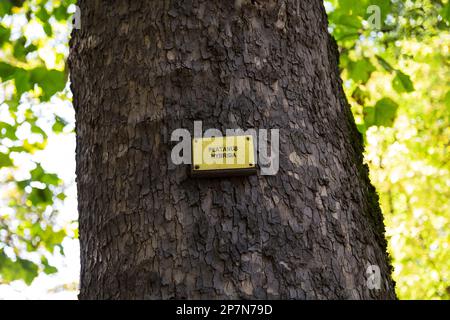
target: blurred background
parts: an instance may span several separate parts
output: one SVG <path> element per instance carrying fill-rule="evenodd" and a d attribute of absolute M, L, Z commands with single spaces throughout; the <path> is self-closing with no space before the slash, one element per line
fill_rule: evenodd
<path fill-rule="evenodd" d="M 449 83 L 450 7 L 449 0 L 361 0 L 323 1 L 329 16 L 329 32 L 335 37 L 341 54 L 340 65 L 345 92 L 366 146 L 365 159 L 370 168 L 371 180 L 378 190 L 385 221 L 390 252 L 392 257 L 397 296 L 401 299 L 450 299 L 450 98 Z M 76 299 L 78 291 L 79 255 L 75 174 L 75 150 L 74 113 L 68 81 L 68 43 L 73 26 L 72 16 L 77 9 L 75 0 L 0 0 L 0 299 Z"/>

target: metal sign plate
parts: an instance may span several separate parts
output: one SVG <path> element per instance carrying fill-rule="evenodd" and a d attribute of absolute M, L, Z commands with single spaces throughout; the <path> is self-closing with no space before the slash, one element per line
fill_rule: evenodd
<path fill-rule="evenodd" d="M 194 138 L 192 142 L 192 175 L 197 176 L 216 176 L 239 175 L 247 175 L 256 173 L 256 162 L 253 138 L 250 134 L 243 136 L 230 136 L 222 137 Z"/>

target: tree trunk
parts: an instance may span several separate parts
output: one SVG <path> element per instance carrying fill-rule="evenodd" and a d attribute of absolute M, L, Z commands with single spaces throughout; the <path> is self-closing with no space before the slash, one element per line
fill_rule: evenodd
<path fill-rule="evenodd" d="M 338 69 L 338 51 L 327 31 L 327 16 L 320 0 L 299 1 L 249 0 L 120 1 L 80 0 L 82 30 L 74 30 L 70 58 L 72 88 L 76 113 L 77 149 L 76 153 L 81 255 L 80 299 L 226 298 L 311 299 L 392 299 L 395 295 L 378 197 L 368 178 L 368 168 L 363 164 L 362 143 L 343 91 Z M 171 164 L 171 132 L 179 127 L 192 130 L 194 120 L 203 120 L 203 128 L 280 129 L 280 169 L 277 175 L 207 179 L 192 179 L 186 167 Z M 381 278 L 381 289 L 370 289 L 366 272 L 369 265 L 378 265 Z"/>

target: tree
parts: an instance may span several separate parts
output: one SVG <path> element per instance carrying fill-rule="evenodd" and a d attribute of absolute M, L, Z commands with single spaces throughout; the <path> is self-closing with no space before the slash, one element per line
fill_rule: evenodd
<path fill-rule="evenodd" d="M 82 29 L 74 31 L 71 42 L 70 69 L 76 116 L 77 148 L 77 172 L 81 258 L 80 299 L 190 298 L 292 298 L 296 299 L 329 298 L 395 298 L 381 212 L 376 192 L 368 178 L 368 168 L 363 164 L 362 141 L 344 94 L 339 76 L 337 47 L 327 32 L 327 17 L 321 1 L 183 1 L 125 2 L 110 6 L 98 6 L 92 1 L 80 1 Z M 260 176 L 213 179 L 191 179 L 187 173 L 187 168 L 170 164 L 170 133 L 177 128 L 192 128 L 193 120 L 202 120 L 206 128 L 280 128 L 280 172 L 275 176 Z M 379 267 L 381 282 L 380 290 L 368 288 L 366 270 L 373 265 Z"/>
<path fill-rule="evenodd" d="M 328 29 L 335 38 L 339 47 L 341 76 L 345 84 L 344 89 L 358 128 L 363 135 L 366 146 L 364 156 L 370 170 L 371 180 L 379 193 L 394 272 L 392 276 L 396 282 L 396 293 L 400 299 L 444 299 L 449 298 L 447 261 L 450 253 L 446 248 L 450 238 L 450 228 L 448 194 L 449 125 L 448 60 L 448 43 L 450 20 L 450 2 L 446 0 L 414 0 L 405 2 L 385 0 L 332 0 L 324 2 L 328 15 L 329 24 Z M 42 160 L 42 152 L 57 134 L 72 135 L 74 122 L 70 110 L 70 91 L 66 85 L 67 75 L 66 59 L 72 18 L 78 23 L 79 12 L 74 7 L 75 0 L 1 0 L 0 8 L 0 131 L 0 285 L 20 279 L 30 284 L 37 275 L 44 273 L 51 274 L 58 271 L 50 263 L 66 250 L 63 239 L 77 237 L 77 221 L 64 221 L 66 206 L 62 204 L 70 181 L 62 181 Z M 67 202 L 73 201 L 69 190 Z M 82 24 L 74 23 L 73 28 L 79 28 Z M 73 17 L 68 12 L 76 12 Z"/>

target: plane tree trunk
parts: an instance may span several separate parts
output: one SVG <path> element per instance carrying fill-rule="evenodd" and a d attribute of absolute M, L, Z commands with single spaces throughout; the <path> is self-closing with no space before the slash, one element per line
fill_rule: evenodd
<path fill-rule="evenodd" d="M 391 299 L 395 295 L 378 197 L 368 178 L 368 169 L 363 163 L 363 146 L 343 91 L 338 69 L 338 51 L 327 31 L 327 19 L 322 1 L 269 0 L 247 1 L 202 0 L 176 1 L 120 1 L 80 0 L 81 30 L 74 30 L 70 53 L 71 81 L 76 118 L 77 148 L 76 152 L 81 260 L 80 299 L 228 298 L 321 299 Z M 174 166 L 170 160 L 172 130 L 179 128 L 192 129 L 194 120 L 202 120 L 204 128 L 280 129 L 280 169 L 277 175 L 207 179 L 190 179 L 186 166 Z M 380 267 L 381 289 L 370 289 L 366 272 L 370 264 Z"/>

